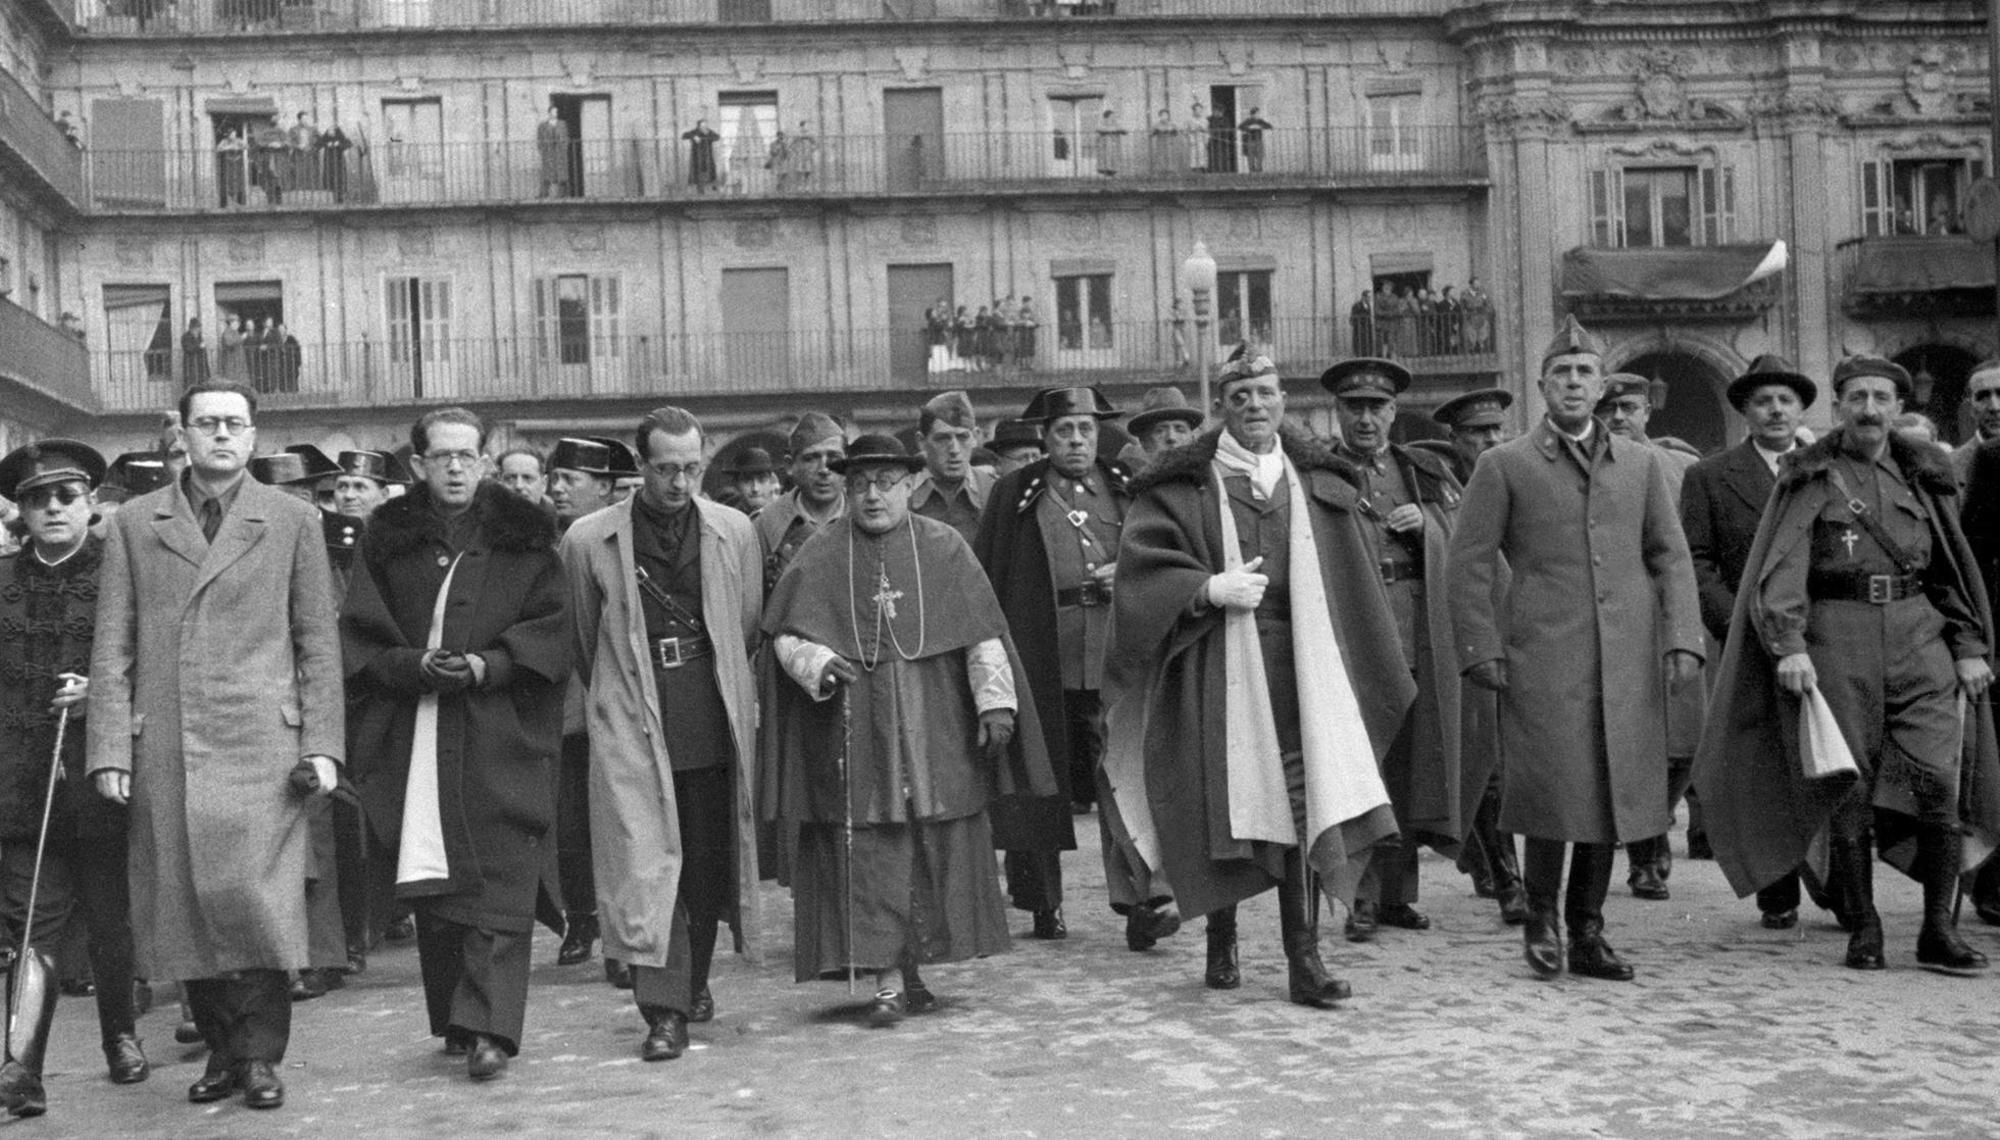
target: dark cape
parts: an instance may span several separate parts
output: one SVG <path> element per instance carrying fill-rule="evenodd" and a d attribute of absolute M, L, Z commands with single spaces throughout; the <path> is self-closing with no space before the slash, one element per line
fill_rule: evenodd
<path fill-rule="evenodd" d="M 1811 525 L 1833 490 L 1827 474 L 1845 433 L 1837 429 L 1815 443 L 1788 455 L 1746 563 L 1691 780 L 1700 792 L 1708 834 L 1720 867 L 1740 897 L 1779 880 L 1803 861 L 1812 842 L 1856 784 L 1852 775 L 1810 781 L 1803 775 L 1799 731 L 1799 699 L 1781 690 L 1753 608 L 1770 565 L 1795 543 L 1809 540 Z M 1944 457 L 1891 435 L 1890 450 L 1932 523 L 1933 567 L 1942 559 L 1976 603 L 1986 645 L 1993 644 L 1993 622 L 1972 550 L 1957 520 L 1957 481 Z M 2000 757 L 1989 696 L 1969 705 L 1961 760 L 1960 821 L 1977 834 L 2000 835 Z M 1907 871 L 1914 857 L 1915 806 L 1906 789 L 1885 778 L 1874 789 L 1876 843 L 1884 859 Z"/>
<path fill-rule="evenodd" d="M 484 685 L 440 696 L 436 763 L 449 878 L 398 886 L 400 896 L 423 897 L 441 917 L 487 929 L 525 931 L 531 927 L 554 814 L 554 765 L 560 750 L 564 688 L 571 671 L 573 639 L 566 586 L 552 522 L 540 508 L 495 485 L 482 485 L 471 507 L 473 525 L 451 580 L 441 647 L 482 657 L 488 666 Z M 358 550 L 340 623 L 349 696 L 348 737 L 349 770 L 372 830 L 393 854 L 399 844 L 418 700 L 435 689 L 421 668 L 434 606 L 449 563 L 445 519 L 433 509 L 429 489 L 420 486 L 375 511 Z"/>
<path fill-rule="evenodd" d="M 1002 477 L 990 493 L 974 550 L 998 598 L 1025 667 L 1058 786 L 1057 796 L 1040 798 L 1010 797 L 990 806 L 996 847 L 1003 850 L 1072 850 L 1076 847 L 1073 823 L 1069 721 L 1064 712 L 1064 688 L 1056 605 L 1047 549 L 1036 516 L 1036 505 L 1045 490 L 1050 461 L 1045 457 Z M 1098 460 L 1095 468 L 1110 495 L 1129 503 L 1131 476 L 1121 464 Z"/>
<path fill-rule="evenodd" d="M 1223 611 L 1211 608 L 1196 615 L 1191 605 L 1208 578 L 1224 566 L 1219 501 L 1210 472 L 1220 430 L 1212 430 L 1161 456 L 1134 485 L 1135 497 L 1122 537 L 1105 689 L 1142 693 L 1146 711 L 1144 754 L 1145 795 L 1165 871 L 1184 914 L 1204 913 L 1251 897 L 1281 881 L 1284 848 L 1235 838 L 1230 830 Z M 1379 570 L 1360 529 L 1358 479 L 1351 466 L 1305 436 L 1287 433 L 1282 444 L 1303 481 L 1333 624 L 1378 766 L 1399 731 L 1416 693 L 1391 615 L 1379 595 L 1352 605 L 1355 583 L 1379 583 Z M 1387 808 L 1360 818 L 1368 828 L 1333 827 L 1311 854 L 1323 874 L 1366 855 L 1360 848 L 1395 829 L 1375 827 Z"/>

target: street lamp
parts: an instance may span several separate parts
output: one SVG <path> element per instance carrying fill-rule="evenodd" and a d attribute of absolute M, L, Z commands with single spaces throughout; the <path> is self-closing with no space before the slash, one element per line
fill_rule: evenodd
<path fill-rule="evenodd" d="M 1190 255 L 1181 267 L 1180 282 L 1191 296 L 1196 334 L 1200 406 L 1205 416 L 1211 410 L 1210 370 L 1214 353 L 1207 339 L 1211 310 L 1211 300 L 1217 284 L 1217 264 L 1202 241 L 1197 240 Z"/>

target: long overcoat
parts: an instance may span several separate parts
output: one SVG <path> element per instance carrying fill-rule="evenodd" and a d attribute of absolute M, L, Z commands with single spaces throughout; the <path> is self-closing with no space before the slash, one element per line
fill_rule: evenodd
<path fill-rule="evenodd" d="M 305 804 L 291 789 L 289 773 L 304 756 L 343 756 L 344 704 L 336 614 L 319 513 L 310 504 L 246 479 L 212 544 L 208 543 L 179 482 L 134 500 L 114 515 L 108 529 L 93 656 L 88 768 L 131 772 L 130 854 L 131 914 L 139 972 L 156 980 L 206 978 L 249 968 L 297 969 L 308 965 L 305 884 L 308 837 Z"/>
<path fill-rule="evenodd" d="M 1683 533 L 1658 448 L 1613 436 L 1598 422 L 1598 450 L 1587 474 L 1545 419 L 1530 432 L 1485 454 L 1474 468 L 1450 548 L 1451 604 L 1461 670 L 1486 661 L 1504 661 L 1511 686 L 1499 697 L 1503 782 L 1500 826 L 1503 831 L 1548 839 L 1597 843 L 1650 838 L 1668 829 L 1664 655 L 1675 650 L 1704 655 L 1694 579 Z M 1497 601 L 1494 587 L 1504 556 L 1512 586 Z"/>
<path fill-rule="evenodd" d="M 560 749 L 563 692 L 574 650 L 567 590 L 551 519 L 537 507 L 495 485 L 485 485 L 470 505 L 474 524 L 451 571 L 439 646 L 480 657 L 487 663 L 483 685 L 439 696 L 436 759 L 448 879 L 399 885 L 399 894 L 424 897 L 431 912 L 468 926 L 520 932 L 532 929 L 538 885 L 554 815 L 554 766 Z M 392 853 L 400 841 L 419 699 L 436 690 L 421 667 L 437 602 L 453 552 L 427 488 L 421 486 L 377 510 L 367 525 L 340 620 L 350 703 L 349 739 L 352 777 L 372 830 Z"/>
<path fill-rule="evenodd" d="M 672 769 L 663 734 L 663 717 L 650 659 L 633 552 L 632 505 L 629 500 L 577 520 L 561 541 L 575 619 L 579 674 L 588 686 L 586 717 L 592 748 L 589 800 L 599 919 L 608 955 L 632 965 L 665 967 L 682 860 Z M 763 551 L 749 517 L 734 509 L 699 497 L 690 508 L 700 510 L 701 616 L 714 646 L 714 668 L 734 740 L 735 797 L 731 812 L 736 842 L 737 913 L 729 915 L 738 951 L 756 960 L 758 863 L 752 790 L 757 709 L 751 657 L 756 647 L 762 595 Z"/>

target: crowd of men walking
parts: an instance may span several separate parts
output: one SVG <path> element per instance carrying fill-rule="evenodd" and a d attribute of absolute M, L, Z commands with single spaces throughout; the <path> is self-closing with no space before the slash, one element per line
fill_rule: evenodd
<path fill-rule="evenodd" d="M 1988 701 L 2000 489 L 2000 362 L 1974 374 L 1983 435 L 1958 457 L 1891 431 L 1913 385 L 1891 361 L 1848 357 L 1824 385 L 1837 426 L 1807 443 L 1802 420 L 1823 386 L 1775 357 L 1760 358 L 1727 391 L 1750 436 L 1708 459 L 1646 435 L 1652 385 L 1603 370 L 1603 346 L 1571 318 L 1541 358 L 1542 418 L 1508 441 L 1510 392 L 1469 391 L 1435 410 L 1448 440 L 1400 445 L 1391 430 L 1412 375 L 1393 359 L 1349 358 L 1325 371 L 1339 438 L 1322 441 L 1289 417 L 1279 370 L 1248 344 L 1222 369 L 1213 410 L 1155 388 L 1125 426 L 1134 446 L 1112 459 L 1102 425 L 1125 415 L 1093 387 L 1046 388 L 986 442 L 970 398 L 948 391 L 919 408 L 915 448 L 810 411 L 795 419 L 783 456 L 741 448 L 714 497 L 701 493 L 713 443 L 687 410 L 656 408 L 624 439 L 588 437 L 490 455 L 487 424 L 463 407 L 427 411 L 410 427 L 410 453 L 258 451 L 256 391 L 219 378 L 186 389 L 168 450 L 107 460 L 79 441 L 46 439 L 0 458 L 0 495 L 19 504 L 25 546 L 0 562 L 0 911 L 16 949 L 0 1100 L 12 1115 L 39 1114 L 61 929 L 82 916 L 111 1080 L 145 1080 L 133 978 L 182 983 L 186 1038 L 209 1048 L 189 1100 L 278 1107 L 293 1003 L 362 968 L 376 941 L 413 919 L 430 1033 L 480 1081 L 502 1074 L 523 1039 L 535 923 L 563 933 L 559 962 L 603 961 L 645 1022 L 644 1060 L 673 1060 L 718 1006 L 709 976 L 723 925 L 735 951 L 760 961 L 759 881 L 793 891 L 795 980 L 871 978 L 870 1025 L 940 1009 L 922 969 L 1006 951 L 1011 904 L 1040 940 L 1066 937 L 1064 855 L 1094 803 L 1112 907 L 1137 953 L 1203 916 L 1208 987 L 1239 988 L 1237 904 L 1275 887 L 1291 1002 L 1328 1009 L 1352 992 L 1320 957 L 1321 900 L 1341 903 L 1350 942 L 1429 928 L 1418 897 L 1420 847 L 1452 857 L 1522 936 L 1532 972 L 1628 981 L 1635 971 L 1606 938 L 1604 907 L 1622 844 L 1635 897 L 1668 898 L 1670 821 L 1682 796 L 1699 805 L 1690 835 L 1774 929 L 1795 926 L 1804 891 L 1849 929 L 1846 966 L 1882 970 L 1889 959 L 1871 885 L 1877 856 L 1923 884 L 1917 962 L 1953 974 L 1987 965 L 1955 929 L 1960 885 L 2000 838 L 2000 762 Z M 1991 873 L 1975 878 L 1978 914 L 2000 922 Z"/>

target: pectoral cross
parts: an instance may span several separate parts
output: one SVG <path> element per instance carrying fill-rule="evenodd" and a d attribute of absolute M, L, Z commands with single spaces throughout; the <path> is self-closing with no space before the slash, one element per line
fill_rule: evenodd
<path fill-rule="evenodd" d="M 1847 556 L 1851 561 L 1854 555 L 1854 548 L 1860 537 L 1852 528 L 1847 528 L 1839 539 L 1846 548 Z"/>
<path fill-rule="evenodd" d="M 904 596 L 903 592 L 892 588 L 884 565 L 881 569 L 878 581 L 878 590 L 873 599 L 884 616 L 893 622 L 897 616 L 895 601 Z"/>

